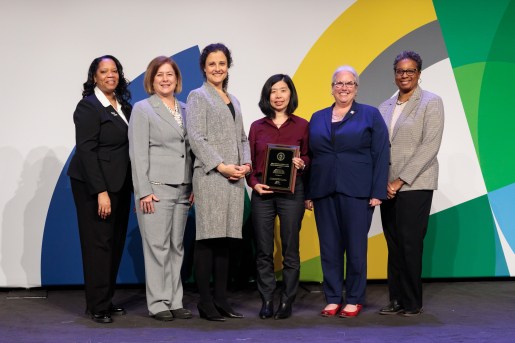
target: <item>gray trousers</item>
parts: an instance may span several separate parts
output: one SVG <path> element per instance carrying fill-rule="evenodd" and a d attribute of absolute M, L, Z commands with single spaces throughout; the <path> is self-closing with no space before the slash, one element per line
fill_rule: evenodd
<path fill-rule="evenodd" d="M 142 239 L 145 267 L 147 304 L 150 315 L 154 315 L 158 312 L 182 308 L 183 288 L 180 274 L 184 252 L 183 242 L 184 232 L 190 205 L 188 200 L 192 189 L 191 184 L 173 185 L 158 185 L 152 184 L 153 193 L 160 201 L 154 203 L 154 213 L 142 213 L 139 202 L 136 202 L 137 216 Z"/>

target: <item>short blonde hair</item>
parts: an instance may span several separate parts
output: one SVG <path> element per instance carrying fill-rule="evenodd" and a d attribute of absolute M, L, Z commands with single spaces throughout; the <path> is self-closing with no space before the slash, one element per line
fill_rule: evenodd
<path fill-rule="evenodd" d="M 153 86 L 154 79 L 156 75 L 159 68 L 163 65 L 167 63 L 171 65 L 176 75 L 177 80 L 177 84 L 174 91 L 175 94 L 179 94 L 182 90 L 182 78 L 180 70 L 176 62 L 172 60 L 172 58 L 164 56 L 158 56 L 151 61 L 148 66 L 145 75 L 143 83 L 145 91 L 150 95 L 155 94 L 155 90 Z"/>

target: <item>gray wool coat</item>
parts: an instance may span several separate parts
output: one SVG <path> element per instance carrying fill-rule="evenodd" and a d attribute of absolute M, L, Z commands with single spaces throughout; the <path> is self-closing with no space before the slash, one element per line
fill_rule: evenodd
<path fill-rule="evenodd" d="M 248 140 L 244 131 L 242 115 L 239 102 L 233 95 L 228 94 L 236 113 L 234 120 L 229 108 L 217 91 L 210 85 L 205 82 L 202 87 L 194 90 L 189 95 L 187 101 L 187 110 L 188 116 L 187 127 L 191 148 L 196 157 L 194 165 L 193 180 L 193 192 L 195 196 L 196 222 L 196 240 L 225 237 L 242 238 L 242 226 L 244 206 L 245 187 L 244 178 L 237 181 L 230 181 L 215 169 L 221 163 L 239 165 L 251 163 L 250 148 Z"/>

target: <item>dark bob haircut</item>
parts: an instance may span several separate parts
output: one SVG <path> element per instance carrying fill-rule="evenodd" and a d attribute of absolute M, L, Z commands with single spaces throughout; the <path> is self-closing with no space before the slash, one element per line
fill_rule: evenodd
<path fill-rule="evenodd" d="M 224 44 L 220 43 L 214 43 L 216 44 L 211 44 L 205 47 L 202 51 L 200 56 L 199 61 L 200 70 L 204 78 L 207 79 L 206 74 L 204 70 L 207 58 L 210 53 L 221 51 L 223 52 L 227 60 L 227 64 L 228 70 L 232 66 L 233 62 L 230 51 Z M 224 91 L 227 91 L 229 79 L 229 75 L 227 73 L 227 77 L 223 80 L 222 87 Z"/>
<path fill-rule="evenodd" d="M 131 113 L 132 109 L 132 105 L 130 104 L 131 98 L 131 94 L 128 88 L 131 82 L 124 77 L 123 68 L 120 62 L 114 56 L 110 55 L 105 55 L 94 59 L 89 68 L 87 81 L 83 85 L 83 90 L 82 94 L 83 98 L 94 94 L 94 90 L 96 86 L 94 79 L 100 63 L 103 59 L 108 59 L 112 60 L 115 64 L 118 71 L 119 79 L 118 84 L 114 92 L 116 99 L 120 104 L 122 108 L 123 113 L 127 115 Z"/>
<path fill-rule="evenodd" d="M 396 69 L 399 62 L 400 61 L 406 59 L 410 59 L 416 62 L 417 64 L 417 68 L 419 72 L 422 70 L 422 60 L 420 56 L 416 53 L 412 51 L 401 51 L 396 57 L 393 64 L 394 68 L 394 70 Z"/>
<path fill-rule="evenodd" d="M 273 85 L 283 80 L 287 85 L 291 93 L 290 98 L 288 105 L 285 112 L 289 115 L 294 113 L 298 106 L 298 98 L 296 90 L 293 82 L 289 76 L 285 74 L 277 74 L 272 76 L 266 81 L 264 85 L 261 93 L 261 97 L 258 105 L 263 113 L 267 118 L 271 119 L 275 118 L 275 111 L 270 102 L 270 98 L 271 92 Z"/>

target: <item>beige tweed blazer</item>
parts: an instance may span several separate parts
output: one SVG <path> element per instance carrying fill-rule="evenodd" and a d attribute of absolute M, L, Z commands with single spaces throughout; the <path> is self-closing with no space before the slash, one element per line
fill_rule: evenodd
<path fill-rule="evenodd" d="M 436 190 L 438 186 L 438 178 L 439 168 L 437 156 L 441 143 L 444 126 L 444 112 L 442 99 L 438 95 L 422 90 L 418 85 L 392 129 L 391 124 L 392 116 L 396 103 L 397 95 L 383 102 L 378 108 L 390 132 L 392 130 L 390 142 L 390 164 L 388 181 L 392 182 L 399 178 L 405 182 L 400 191 L 419 190 Z"/>

